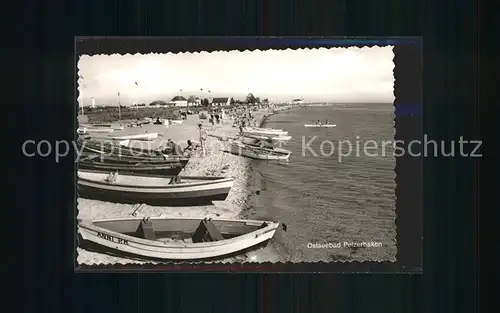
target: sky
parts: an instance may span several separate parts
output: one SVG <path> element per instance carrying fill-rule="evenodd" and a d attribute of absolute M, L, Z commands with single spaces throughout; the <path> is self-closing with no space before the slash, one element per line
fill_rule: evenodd
<path fill-rule="evenodd" d="M 117 105 L 119 100 L 122 105 L 160 100 L 168 100 L 177 95 L 187 96 L 194 95 L 202 98 L 215 97 L 231 97 L 244 100 L 249 92 L 262 99 L 267 98 L 272 102 L 288 102 L 296 98 L 304 99 L 304 102 L 330 102 L 341 103 L 358 102 L 389 103 L 394 101 L 393 55 L 392 46 L 383 47 L 361 48 L 355 47 L 347 48 L 249 51 L 224 51 L 214 52 L 166 54 L 106 55 L 82 56 L 78 63 L 78 85 L 80 104 L 88 105 L 93 97 L 97 105 Z"/>

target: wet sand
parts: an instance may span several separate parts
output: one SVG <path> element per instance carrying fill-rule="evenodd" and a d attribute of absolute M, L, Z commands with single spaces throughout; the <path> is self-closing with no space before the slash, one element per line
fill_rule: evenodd
<path fill-rule="evenodd" d="M 189 176 L 222 176 L 235 178 L 234 184 L 225 201 L 214 201 L 214 205 L 200 206 L 172 207 L 162 207 L 139 204 L 134 205 L 126 204 L 121 204 L 78 198 L 78 219 L 89 220 L 104 218 L 129 217 L 135 212 L 136 217 L 154 216 L 171 217 L 212 217 L 235 218 L 249 205 L 248 199 L 255 191 L 250 179 L 250 159 L 223 152 L 224 142 L 209 136 L 205 142 L 206 156 L 192 156 L 180 175 Z M 115 136 L 145 133 L 159 133 L 159 137 L 149 144 L 138 141 L 131 144 L 136 147 L 140 146 L 154 148 L 160 146 L 169 139 L 177 143 L 183 148 L 187 145 L 187 139 L 199 143 L 199 132 L 196 124 L 202 123 L 208 134 L 226 137 L 234 137 L 238 132 L 238 128 L 232 126 L 234 120 L 222 120 L 221 124 L 212 125 L 206 120 L 200 120 L 198 115 L 190 115 L 182 124 L 169 126 L 148 124 L 141 127 L 126 127 L 122 130 L 115 131 L 110 135 Z M 80 264 L 86 264 L 145 263 L 145 262 L 93 252 L 77 248 L 78 255 L 76 260 Z M 272 114 L 273 109 L 263 109 L 252 113 L 258 124 L 262 123 L 267 115 Z"/>

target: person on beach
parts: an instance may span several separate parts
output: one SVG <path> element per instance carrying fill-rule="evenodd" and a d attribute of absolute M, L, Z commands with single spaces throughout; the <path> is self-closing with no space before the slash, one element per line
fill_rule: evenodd
<path fill-rule="evenodd" d="M 171 154 L 172 150 L 172 143 L 173 143 L 171 139 L 168 139 L 163 149 L 161 149 L 162 153 L 166 154 L 168 154 L 166 155 Z"/>
<path fill-rule="evenodd" d="M 192 142 L 190 141 L 192 140 L 187 140 L 187 146 L 188 147 L 184 148 L 183 152 L 186 154 L 191 154 L 193 152 L 194 148 L 194 146 Z"/>
<path fill-rule="evenodd" d="M 203 128 L 201 123 L 199 123 L 198 126 L 200 137 L 200 141 L 202 153 L 203 156 L 205 156 L 206 152 L 205 148 L 205 144 L 204 141 L 206 140 L 207 136 L 206 132 Z"/>
<path fill-rule="evenodd" d="M 182 148 L 177 143 L 173 142 L 172 141 L 173 153 L 174 155 L 178 156 L 182 156 L 184 153 Z"/>
<path fill-rule="evenodd" d="M 163 151 L 167 153 L 164 154 L 176 155 L 178 156 L 183 154 L 183 149 L 177 144 L 170 139 L 167 140 L 166 149 Z"/>

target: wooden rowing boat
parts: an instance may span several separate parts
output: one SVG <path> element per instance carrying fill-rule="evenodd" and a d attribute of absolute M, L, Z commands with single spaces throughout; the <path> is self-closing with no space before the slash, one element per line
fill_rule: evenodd
<path fill-rule="evenodd" d="M 229 152 L 233 154 L 240 155 L 242 156 L 260 160 L 287 160 L 292 152 L 284 149 L 271 149 L 244 144 L 238 141 L 233 141 L 231 143 Z"/>
<path fill-rule="evenodd" d="M 258 141 L 252 140 L 251 142 L 241 141 L 241 143 L 247 145 L 251 147 L 265 149 L 270 149 L 274 151 L 288 153 L 292 153 L 290 150 L 284 149 L 276 146 L 275 143 L 270 142 L 261 140 L 256 140 Z"/>
<path fill-rule="evenodd" d="M 140 163 L 142 164 L 159 165 L 157 166 L 179 163 L 184 167 L 188 162 L 190 158 L 175 157 L 164 155 L 160 158 L 155 156 L 151 157 L 139 156 L 133 156 L 114 154 L 94 153 L 92 154 L 82 154 L 83 157 L 82 160 L 94 160 L 98 162 L 110 164 L 115 164 L 134 165 Z"/>
<path fill-rule="evenodd" d="M 131 141 L 130 139 L 123 139 L 125 140 L 110 138 L 112 137 L 102 137 L 90 135 L 85 134 L 84 136 L 83 134 L 78 137 L 77 143 L 81 146 L 83 142 L 100 145 L 101 143 L 121 146 L 128 147 Z"/>
<path fill-rule="evenodd" d="M 336 127 L 336 124 L 304 124 L 305 127 L 312 127 L 323 128 L 327 128 Z"/>
<path fill-rule="evenodd" d="M 155 158 L 162 159 L 164 158 L 162 152 L 158 149 L 146 149 L 136 148 L 128 146 L 130 140 L 121 140 L 116 142 L 121 143 L 127 143 L 127 145 L 120 145 L 112 142 L 87 140 L 83 141 L 78 141 L 79 148 L 84 151 L 87 151 L 91 153 L 97 153 L 113 155 L 122 156 L 128 156 L 142 158 L 142 157 L 149 158 Z"/>
<path fill-rule="evenodd" d="M 225 200 L 234 182 L 234 178 L 214 177 L 193 177 L 179 176 L 172 178 L 167 178 L 159 175 L 145 174 L 123 174 L 100 171 L 78 170 L 78 191 L 81 196 L 92 199 L 122 203 L 144 203 L 154 205 L 181 206 L 210 204 L 213 200 Z"/>
<path fill-rule="evenodd" d="M 82 247 L 88 242 L 92 243 L 99 247 L 114 253 L 144 257 L 150 259 L 173 260 L 197 260 L 217 258 L 232 255 L 265 243 L 273 237 L 280 224 L 279 222 L 256 220 L 217 219 L 183 218 L 163 218 L 159 217 L 141 218 L 132 217 L 97 220 L 87 222 L 79 221 L 78 232 Z"/>
<path fill-rule="evenodd" d="M 230 142 L 234 141 L 238 141 L 242 142 L 242 143 L 250 146 L 263 148 L 274 149 L 279 149 L 279 148 L 275 146 L 280 142 L 267 139 L 258 139 L 240 136 L 241 137 L 231 137 L 219 136 L 211 134 L 208 134 L 209 137 L 213 137 L 218 139 L 220 141 Z M 281 149 L 284 151 L 289 151 L 287 150 Z"/>
<path fill-rule="evenodd" d="M 279 132 L 277 133 L 283 132 L 283 129 L 270 128 L 254 127 L 246 127 L 247 130 L 257 130 L 272 132 Z"/>
<path fill-rule="evenodd" d="M 260 136 L 284 136 L 289 135 L 287 131 L 269 129 L 257 128 L 243 128 L 243 133 L 245 133 Z"/>
<path fill-rule="evenodd" d="M 76 131 L 80 134 L 93 133 L 110 133 L 114 132 L 114 130 L 113 128 L 105 127 L 97 128 L 99 127 L 79 127 Z"/>
<path fill-rule="evenodd" d="M 290 136 L 285 136 L 279 135 L 281 136 L 269 135 L 258 135 L 251 133 L 244 132 L 243 131 L 242 136 L 245 137 L 258 140 L 265 140 L 276 143 L 277 142 L 289 141 L 292 137 Z"/>
<path fill-rule="evenodd" d="M 117 136 L 112 136 L 111 138 L 123 140 L 127 139 L 136 140 L 153 140 L 157 138 L 158 138 L 158 133 L 146 133 L 142 134 L 129 135 Z"/>
<path fill-rule="evenodd" d="M 171 177 L 179 175 L 179 174 L 185 166 L 185 164 L 172 162 L 160 164 L 142 163 L 130 164 L 116 164 L 103 162 L 84 158 L 86 159 L 79 160 L 78 165 L 78 169 L 85 170 L 91 170 L 111 172 L 117 172 L 125 174 L 150 174 L 161 175 L 167 177 Z"/>
<path fill-rule="evenodd" d="M 116 130 L 122 130 L 125 128 L 121 125 L 109 124 L 92 124 L 88 125 L 81 125 L 82 127 L 99 128 L 110 128 Z"/>

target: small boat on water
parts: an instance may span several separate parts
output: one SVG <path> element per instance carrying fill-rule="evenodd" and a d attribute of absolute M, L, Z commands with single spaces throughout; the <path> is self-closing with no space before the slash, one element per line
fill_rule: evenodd
<path fill-rule="evenodd" d="M 143 203 L 153 205 L 178 206 L 201 205 L 209 204 L 213 201 L 218 200 L 225 200 L 233 185 L 234 178 L 216 177 L 196 177 L 178 176 L 170 178 L 158 175 L 146 174 L 122 174 L 115 172 L 82 170 L 78 170 L 78 180 L 77 185 L 80 196 L 91 199 L 121 203 Z"/>
<path fill-rule="evenodd" d="M 238 141 L 232 141 L 230 145 L 230 153 L 242 156 L 260 160 L 287 160 L 292 152 L 287 150 L 278 148 L 276 149 L 272 149 L 257 147 L 250 145 L 244 144 Z"/>
<path fill-rule="evenodd" d="M 289 136 L 286 136 L 282 135 L 278 136 L 274 135 L 258 135 L 251 133 L 244 132 L 243 134 L 242 132 L 242 136 L 245 137 L 258 140 L 266 140 L 272 142 L 279 142 L 288 141 L 293 137 Z"/>
<path fill-rule="evenodd" d="M 105 247 L 114 252 L 155 259 L 170 260 L 197 260 L 215 258 L 231 255 L 267 242 L 273 237 L 280 224 L 279 222 L 255 220 L 182 218 L 169 218 L 153 217 L 139 218 L 134 217 L 97 220 L 87 222 L 79 221 L 78 226 L 78 232 L 81 243 L 90 242 L 100 247 Z"/>
<path fill-rule="evenodd" d="M 310 127 L 327 128 L 336 127 L 336 124 L 304 124 L 305 127 Z"/>
<path fill-rule="evenodd" d="M 78 161 L 78 169 L 112 172 L 117 172 L 125 174 L 150 174 L 161 175 L 167 177 L 171 177 L 179 175 L 179 174 L 185 166 L 185 164 L 171 162 L 158 164 L 144 163 L 116 163 L 100 162 L 100 160 L 84 158 Z"/>
<path fill-rule="evenodd" d="M 284 136 L 288 135 L 288 132 L 287 131 L 279 130 L 275 130 L 269 129 L 271 130 L 266 129 L 250 128 L 243 128 L 243 133 L 254 134 L 252 135 L 263 136 Z"/>
<path fill-rule="evenodd" d="M 118 136 L 112 136 L 111 138 L 122 140 L 130 139 L 131 140 L 152 140 L 158 138 L 158 133 L 145 133 L 143 134 L 128 135 Z"/>

